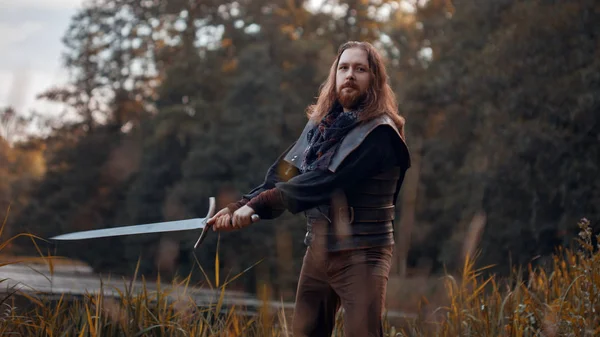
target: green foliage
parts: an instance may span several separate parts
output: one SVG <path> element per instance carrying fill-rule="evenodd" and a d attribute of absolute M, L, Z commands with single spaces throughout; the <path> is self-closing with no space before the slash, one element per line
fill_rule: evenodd
<path fill-rule="evenodd" d="M 413 246 L 414 260 L 429 256 L 436 266 L 454 268 L 472 215 L 483 210 L 488 217 L 481 243 L 481 263 L 496 265 L 494 271 L 507 274 L 511 264 L 525 264 L 538 255 L 548 256 L 558 244 L 565 244 L 577 233 L 572 221 L 583 215 L 598 220 L 599 185 L 596 176 L 599 168 L 597 140 L 598 115 L 600 88 L 597 76 L 600 64 L 592 51 L 597 44 L 599 32 L 594 23 L 599 20 L 597 2 L 584 0 L 565 2 L 465 1 L 456 4 L 451 17 L 430 40 L 436 55 L 418 80 L 408 82 L 403 103 L 408 116 L 408 139 L 423 138 L 420 202 L 417 207 L 417 221 L 425 234 Z"/>
<path fill-rule="evenodd" d="M 314 101 L 340 43 L 354 38 L 371 41 L 386 54 L 391 83 L 398 95 L 400 110 L 407 118 L 407 143 L 422 166 L 413 168 L 419 188 L 400 208 L 415 207 L 409 266 L 431 265 L 433 273 L 460 268 L 459 258 L 473 213 L 486 213 L 480 261 L 492 271 L 509 274 L 511 263 L 524 264 L 540 254 L 539 262 L 549 263 L 548 254 L 576 234 L 572 222 L 583 215 L 595 222 L 599 218 L 598 116 L 600 63 L 597 53 L 599 4 L 593 0 L 527 2 L 507 0 L 426 1 L 409 13 L 392 1 L 351 1 L 334 10 L 336 1 L 325 1 L 320 10 L 309 11 L 306 1 L 157 1 L 99 0 L 79 10 L 65 34 L 65 64 L 72 76 L 68 87 L 49 90 L 42 97 L 65 103 L 79 118 L 75 123 L 61 124 L 47 139 L 26 141 L 14 148 L 0 143 L 0 177 L 1 202 L 16 205 L 7 233 L 28 232 L 45 237 L 72 231 L 205 216 L 209 197 L 216 195 L 220 208 L 261 182 L 268 166 L 299 134 L 306 122 L 305 107 Z M 255 292 L 258 279 L 266 278 L 292 293 L 301 261 L 304 226 L 301 216 L 285 215 L 274 221 L 262 222 L 242 232 L 223 234 L 221 267 L 236 273 L 259 257 L 266 259 L 264 264 L 232 286 Z M 51 250 L 87 261 L 97 271 L 130 273 L 141 254 L 141 273 L 156 276 L 160 268 L 156 262 L 166 255 L 174 260 L 172 269 L 188 274 L 196 257 L 204 265 L 212 265 L 218 237 L 210 234 L 200 251 L 191 251 L 198 233 L 175 233 L 44 246 L 44 251 Z M 174 252 L 161 252 L 164 242 L 174 243 Z M 44 163 L 29 164 L 33 157 Z"/>
<path fill-rule="evenodd" d="M 481 123 L 482 151 L 496 152 L 489 159 L 493 168 L 488 176 L 484 202 L 492 226 L 484 239 L 486 262 L 505 260 L 510 250 L 527 252 L 513 260 L 520 264 L 538 254 L 546 255 L 555 244 L 565 244 L 577 231 L 570 225 L 583 214 L 596 221 L 600 215 L 599 209 L 593 205 L 600 201 L 599 183 L 596 177 L 599 167 L 600 152 L 594 144 L 598 139 L 597 127 L 600 122 L 597 112 L 600 107 L 600 84 L 599 80 L 600 61 L 592 55 L 600 35 L 600 30 L 591 28 L 599 19 L 597 2 L 581 1 L 576 3 L 546 4 L 536 6 L 520 3 L 513 6 L 504 19 L 504 24 L 515 28 L 494 34 L 495 45 L 486 45 L 476 69 L 488 69 L 478 86 L 484 85 L 485 90 L 473 91 L 478 99 L 485 100 L 489 119 Z M 516 233 L 529 247 L 512 244 Z M 507 243 L 501 247 L 491 243 L 499 239 Z M 544 29 L 539 26 L 547 18 L 552 18 Z M 498 143 L 504 144 L 504 149 L 495 150 Z M 511 231 L 506 231 L 504 224 L 511 224 Z M 494 69 L 491 65 L 503 65 Z"/>

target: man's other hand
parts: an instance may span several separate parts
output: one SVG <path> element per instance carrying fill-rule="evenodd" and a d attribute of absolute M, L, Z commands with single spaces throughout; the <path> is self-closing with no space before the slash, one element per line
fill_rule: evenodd
<path fill-rule="evenodd" d="M 234 212 L 232 221 L 233 227 L 240 229 L 249 225 L 252 224 L 252 217 L 255 213 L 254 209 L 246 205 L 245 205 Z"/>

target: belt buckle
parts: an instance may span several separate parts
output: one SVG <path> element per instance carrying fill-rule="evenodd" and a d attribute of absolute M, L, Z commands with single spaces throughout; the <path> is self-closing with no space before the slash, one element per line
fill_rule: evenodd
<path fill-rule="evenodd" d="M 341 220 L 344 215 L 343 212 L 344 210 L 348 210 L 347 214 L 350 215 L 350 220 L 349 218 L 348 224 L 353 223 L 354 219 L 354 208 L 351 206 L 347 206 L 343 207 L 339 207 L 338 210 L 338 215 Z"/>

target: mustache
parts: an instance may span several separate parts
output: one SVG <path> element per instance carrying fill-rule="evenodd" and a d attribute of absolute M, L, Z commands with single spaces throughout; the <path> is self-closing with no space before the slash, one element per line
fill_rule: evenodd
<path fill-rule="evenodd" d="M 358 86 L 353 82 L 347 82 L 343 84 L 340 89 L 341 90 L 345 88 L 349 88 L 356 89 L 358 90 Z"/>

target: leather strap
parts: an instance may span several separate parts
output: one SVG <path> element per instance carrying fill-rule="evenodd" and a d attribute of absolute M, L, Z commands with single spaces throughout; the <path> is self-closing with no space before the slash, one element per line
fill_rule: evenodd
<path fill-rule="evenodd" d="M 344 217 L 349 219 L 350 223 L 384 222 L 389 221 L 393 221 L 395 218 L 395 205 L 385 206 L 386 207 L 370 208 L 342 207 L 337 209 L 338 217 Z M 333 214 L 330 206 L 320 206 L 306 211 L 307 218 L 325 218 L 331 223 Z"/>
<path fill-rule="evenodd" d="M 369 183 L 361 187 L 360 191 L 362 194 L 375 195 L 380 195 L 385 194 L 390 195 L 395 193 L 396 189 L 396 183 L 391 183 L 387 180 L 370 180 Z"/>
<path fill-rule="evenodd" d="M 378 174 L 370 178 L 370 179 L 381 180 L 390 180 L 395 181 L 399 179 L 401 172 L 401 168 L 400 166 L 396 166 L 384 172 Z"/>
<path fill-rule="evenodd" d="M 382 205 L 386 205 L 391 203 L 393 199 L 393 193 L 379 195 L 367 194 L 352 193 L 347 195 L 347 205 L 355 205 L 355 207 L 359 208 L 378 208 Z"/>

